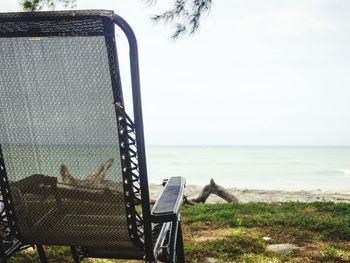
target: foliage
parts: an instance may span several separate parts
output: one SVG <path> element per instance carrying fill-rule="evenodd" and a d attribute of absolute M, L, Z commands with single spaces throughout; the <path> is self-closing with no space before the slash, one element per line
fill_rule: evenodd
<path fill-rule="evenodd" d="M 171 38 L 175 39 L 183 35 L 192 35 L 198 31 L 202 17 L 209 13 L 212 4 L 212 0 L 174 0 L 174 7 L 160 14 L 152 16 L 152 20 L 156 22 L 162 22 L 173 25 L 174 31 Z M 44 8 L 54 9 L 57 4 L 61 4 L 66 7 L 70 7 L 71 8 L 75 6 L 77 0 L 23 0 L 21 4 L 25 11 L 36 11 L 40 10 Z M 155 3 L 157 0 L 145 0 L 150 4 Z"/>
<path fill-rule="evenodd" d="M 323 261 L 328 262 L 349 262 L 350 260 L 350 252 L 348 251 L 333 245 L 328 245 L 323 248 L 321 255 L 323 256 Z M 322 260 L 322 259 L 320 260 L 321 262 Z"/>
<path fill-rule="evenodd" d="M 182 209 L 183 229 L 187 262 L 196 263 L 205 262 L 206 258 L 213 258 L 220 262 L 270 263 L 291 262 L 350 262 L 350 204 L 342 203 L 321 202 L 309 203 L 289 202 L 287 203 L 237 203 L 187 206 Z M 300 250 L 289 256 L 273 255 L 266 252 L 265 247 L 269 244 L 278 244 L 280 243 L 290 243 L 300 246 Z M 69 248 L 65 247 L 47 247 L 48 257 L 55 262 L 71 262 Z M 28 250 L 17 254 L 9 263 L 26 262 L 39 262 L 35 250 Z M 135 263 L 141 261 L 129 261 L 94 259 L 90 259 L 85 262 L 96 263 Z M 263 237 L 270 237 L 269 241 Z"/>
<path fill-rule="evenodd" d="M 199 28 L 201 19 L 204 15 L 208 14 L 211 8 L 212 4 L 212 0 L 175 0 L 173 8 L 162 13 L 163 14 L 154 15 L 152 18 L 153 21 L 158 22 L 162 22 L 169 23 L 173 24 L 174 28 L 174 32 L 171 38 L 175 39 L 182 35 L 191 35 L 195 33 Z"/>
<path fill-rule="evenodd" d="M 245 204 L 239 203 L 207 205 L 198 205 L 190 207 L 184 211 L 183 216 L 186 223 L 190 225 L 195 222 L 209 222 L 224 226 L 237 227 L 264 227 L 268 229 L 274 229 L 278 232 L 278 227 L 288 230 L 295 228 L 299 230 L 313 232 L 321 237 L 321 239 L 336 238 L 350 241 L 350 205 L 345 203 L 318 202 L 310 203 L 287 202 L 285 203 L 275 203 L 271 204 L 265 203 L 249 203 Z"/>
<path fill-rule="evenodd" d="M 25 0 L 20 3 L 25 11 L 38 11 L 44 8 L 55 9 L 55 8 L 57 4 L 61 4 L 65 7 L 69 7 L 71 8 L 75 7 L 76 1 L 77 0 Z"/>

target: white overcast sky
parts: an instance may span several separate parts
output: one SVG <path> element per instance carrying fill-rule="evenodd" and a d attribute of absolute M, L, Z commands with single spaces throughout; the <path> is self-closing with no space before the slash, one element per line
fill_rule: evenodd
<path fill-rule="evenodd" d="M 146 143 L 154 145 L 191 145 L 196 144 L 217 145 L 350 145 L 350 0 L 263 0 L 215 1 L 210 15 L 204 19 L 200 32 L 194 37 L 181 39 L 175 42 L 168 39 L 171 32 L 170 28 L 154 25 L 148 17 L 153 14 L 168 8 L 171 1 L 161 1 L 154 7 L 148 7 L 140 0 L 84 0 L 78 0 L 78 9 L 112 9 L 127 20 L 133 26 L 139 42 L 142 90 Z M 129 88 L 127 56 L 128 51 L 122 34 L 118 32 L 119 52 L 121 63 L 121 71 L 124 81 L 124 89 Z M 19 5 L 16 0 L 1 0 L 0 11 L 19 11 Z"/>

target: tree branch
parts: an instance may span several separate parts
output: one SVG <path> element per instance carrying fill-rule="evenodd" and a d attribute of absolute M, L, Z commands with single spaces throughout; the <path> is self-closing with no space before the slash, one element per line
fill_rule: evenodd
<path fill-rule="evenodd" d="M 24 11 L 30 11 L 32 12 L 41 10 L 44 8 L 55 9 L 55 8 L 57 4 L 61 4 L 66 8 L 74 8 L 76 5 L 76 0 L 22 0 L 21 3 L 20 3 Z"/>
<path fill-rule="evenodd" d="M 203 16 L 209 13 L 212 5 L 212 0 L 173 0 L 174 2 L 173 7 L 166 11 L 160 14 L 153 15 L 151 18 L 155 23 L 162 22 L 166 24 L 170 24 L 173 28 L 173 33 L 170 38 L 175 39 L 187 35 L 187 36 L 195 34 L 199 29 L 201 20 Z M 75 8 L 77 0 L 22 0 L 21 3 L 22 8 L 26 11 L 30 11 L 32 12 L 41 10 L 45 8 L 54 9 L 58 3 L 62 5 L 66 8 Z M 157 0 L 142 0 L 149 5 L 156 4 Z"/>
<path fill-rule="evenodd" d="M 166 11 L 161 14 L 154 15 L 152 18 L 153 21 L 158 22 L 163 22 L 167 24 L 173 24 L 174 32 L 171 37 L 172 39 L 176 39 L 184 35 L 193 35 L 198 31 L 202 17 L 210 12 L 212 4 L 212 0 L 175 0 L 173 8 Z"/>

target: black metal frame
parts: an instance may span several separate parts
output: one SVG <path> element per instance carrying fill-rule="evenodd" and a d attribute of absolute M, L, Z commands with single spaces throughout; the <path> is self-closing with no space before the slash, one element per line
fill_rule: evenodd
<path fill-rule="evenodd" d="M 153 207 L 151 217 L 152 222 L 164 224 L 154 248 L 155 252 L 162 248 L 166 254 L 167 262 L 177 262 L 184 262 L 184 250 L 182 237 L 180 209 L 183 201 L 184 191 L 185 179 L 181 177 L 172 177 L 167 181 L 163 190 Z M 167 241 L 166 245 L 159 242 Z M 168 236 L 165 235 L 168 231 Z"/>
<path fill-rule="evenodd" d="M 114 13 L 111 18 L 109 13 L 91 11 L 91 14 L 86 14 L 86 18 L 97 16 L 103 23 L 109 19 L 123 31 L 129 43 L 129 53 L 131 77 L 134 119 L 134 123 L 125 112 L 121 92 L 119 93 L 113 88 L 119 132 L 120 146 L 123 170 L 125 202 L 130 238 L 136 246 L 145 250 L 145 262 L 156 262 L 158 258 L 170 262 L 184 262 L 184 254 L 179 211 L 164 216 L 151 213 L 146 161 L 140 86 L 138 52 L 137 41 L 134 32 L 126 21 Z M 5 260 L 19 250 L 28 247 L 18 231 L 16 224 L 16 217 L 13 210 L 11 197 L 3 158 L 0 144 L 0 188 L 3 199 L 4 208 L 1 212 L 0 224 L 8 231 L 6 236 L 1 235 L 0 254 L 4 256 Z M 84 247 L 77 247 L 71 246 L 74 262 L 79 262 L 84 257 L 89 255 Z M 114 50 L 109 58 L 110 70 L 115 74 L 117 59 L 117 55 Z M 42 262 L 47 262 L 45 253 L 41 245 L 36 245 Z M 112 76 L 112 86 L 115 87 L 115 81 L 120 82 L 119 77 Z M 135 209 L 138 204 L 142 206 L 142 217 Z M 161 226 L 158 232 L 154 228 L 155 223 Z M 114 33 L 114 28 L 108 28 L 108 34 Z M 52 14 L 47 14 L 50 19 L 58 19 Z M 113 35 L 113 41 L 107 44 L 107 48 L 111 45 L 115 44 Z M 93 35 L 102 35 L 98 29 Z M 180 203 L 175 204 L 177 211 Z M 0 29 L 0 37 L 4 34 Z M 22 16 L 27 17 L 28 13 Z"/>
<path fill-rule="evenodd" d="M 5 261 L 15 253 L 19 250 L 29 247 L 23 243 L 23 239 L 18 231 L 16 219 L 15 212 L 12 206 L 12 197 L 10 191 L 9 183 L 7 179 L 5 164 L 2 153 L 1 144 L 0 147 L 0 202 L 2 206 L 0 213 L 0 253 Z"/>
<path fill-rule="evenodd" d="M 136 143 L 135 125 L 130 118 L 125 112 L 123 107 L 117 103 L 116 108 L 117 118 L 119 130 L 119 134 L 121 158 L 122 166 L 124 194 L 125 206 L 127 217 L 129 234 L 131 239 L 136 246 L 143 249 L 144 243 L 143 219 L 141 214 L 136 209 L 137 205 L 142 203 L 140 184 L 140 177 L 139 164 Z"/>
<path fill-rule="evenodd" d="M 184 262 L 184 252 L 179 212 L 165 216 L 157 216 L 152 213 L 151 214 L 148 181 L 146 159 L 145 148 L 143 122 L 142 107 L 140 85 L 140 80 L 138 54 L 138 49 L 136 37 L 130 25 L 120 16 L 113 14 L 113 22 L 123 31 L 127 38 L 129 45 L 129 56 L 131 77 L 133 104 L 134 120 L 136 124 L 132 125 L 132 120 L 128 117 L 130 127 L 137 138 L 131 138 L 133 146 L 136 143 L 138 162 L 138 167 L 140 184 L 141 196 L 142 213 L 144 232 L 145 262 L 156 262 L 159 251 L 163 249 L 166 255 L 161 255 L 169 262 L 174 262 L 177 255 L 177 262 Z M 163 225 L 154 245 L 153 244 L 153 239 L 152 223 L 160 223 Z M 175 205 L 178 210 L 182 202 L 183 192 L 180 199 Z M 164 245 L 164 241 L 169 239 L 168 247 Z M 133 164 L 137 167 L 137 163 Z"/>
<path fill-rule="evenodd" d="M 129 24 L 122 18 L 114 13 L 113 18 L 113 22 L 123 31 L 127 38 L 129 45 L 130 68 L 132 89 L 133 107 L 135 127 L 137 155 L 138 159 L 140 178 L 141 202 L 143 218 L 145 253 L 145 260 L 149 262 L 155 262 L 155 255 L 153 254 L 152 237 L 152 226 L 150 218 L 151 214 L 147 172 L 144 137 L 143 126 L 143 119 L 141 102 L 140 79 L 139 69 L 138 52 L 137 42 L 135 34 Z"/>

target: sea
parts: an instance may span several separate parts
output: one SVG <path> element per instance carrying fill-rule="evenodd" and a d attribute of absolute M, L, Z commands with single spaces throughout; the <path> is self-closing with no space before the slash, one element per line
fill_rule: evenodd
<path fill-rule="evenodd" d="M 208 184 L 212 177 L 217 184 L 226 187 L 232 187 L 252 189 L 299 190 L 350 190 L 350 146 L 345 147 L 327 146 L 148 146 L 147 150 L 149 182 L 154 183 L 160 183 L 163 179 L 173 176 L 182 176 L 186 179 L 188 184 L 203 185 Z"/>
<path fill-rule="evenodd" d="M 350 147 L 317 146 L 152 146 L 146 145 L 146 151 L 149 183 L 161 184 L 164 179 L 174 176 L 183 176 L 189 184 L 204 186 L 209 183 L 211 177 L 218 184 L 224 187 L 233 187 L 251 189 L 292 190 L 350 190 Z M 19 180 L 33 174 L 39 173 L 60 178 L 60 166 L 65 163 L 73 177 L 81 179 L 97 169 L 100 164 L 111 158 L 116 158 L 118 151 L 115 146 L 54 145 L 36 146 L 36 155 L 32 154 L 32 146 L 28 145 L 9 146 L 3 145 L 3 150 L 7 172 L 15 180 Z M 107 179 L 114 180 L 122 180 L 114 176 L 121 173 L 117 165 L 112 165 L 107 174 Z M 7 149 L 11 150 L 11 154 L 7 154 Z"/>

